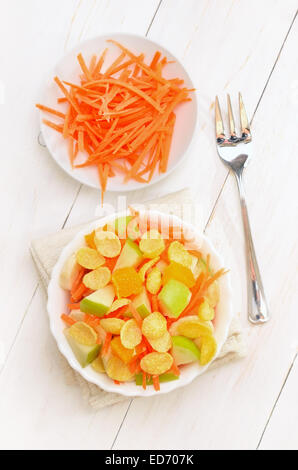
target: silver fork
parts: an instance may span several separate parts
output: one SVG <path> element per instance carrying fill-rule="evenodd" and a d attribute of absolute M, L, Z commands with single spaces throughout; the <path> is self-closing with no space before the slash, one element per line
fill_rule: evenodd
<path fill-rule="evenodd" d="M 216 97 L 215 104 L 215 113 L 216 133 L 217 149 L 219 156 L 224 163 L 235 175 L 239 191 L 246 246 L 247 270 L 247 285 L 248 319 L 255 324 L 264 323 L 268 321 L 270 317 L 259 270 L 252 238 L 244 190 L 242 180 L 243 171 L 246 166 L 252 152 L 250 126 L 241 95 L 239 92 L 239 101 L 241 132 L 241 136 L 237 138 L 230 97 L 227 94 L 228 116 L 230 131 L 230 137 L 226 139 L 218 97 Z"/>

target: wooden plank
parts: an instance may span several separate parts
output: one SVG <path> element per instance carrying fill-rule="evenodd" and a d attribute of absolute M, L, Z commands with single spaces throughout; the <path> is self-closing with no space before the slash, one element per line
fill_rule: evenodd
<path fill-rule="evenodd" d="M 57 346 L 49 331 L 48 319 L 44 307 L 46 300 L 44 294 L 39 290 L 25 319 L 21 334 L 0 377 L 1 400 L 0 405 L 0 448 L 5 449 L 78 449 L 109 448 L 122 420 L 127 408 L 127 402 L 115 405 L 96 412 L 83 399 L 78 384 L 68 385 L 64 371 L 65 360 L 58 351 Z"/>
<path fill-rule="evenodd" d="M 87 24 L 81 37 L 98 33 L 108 24 L 119 30 L 128 28 L 131 32 L 146 33 L 159 2 L 150 0 L 142 9 L 135 0 L 126 1 L 125 10 L 119 14 L 121 1 L 97 1 L 89 15 L 88 1 L 54 0 L 44 5 L 36 0 L 29 0 L 23 5 L 11 0 L 0 20 L 0 40 L 6 45 L 5 52 L 1 58 L 3 68 L 1 72 L 5 101 L 1 105 L 1 128 L 6 139 L 1 143 L 3 157 L 0 179 L 2 189 L 1 212 L 5 225 L 1 233 L 1 298 L 6 312 L 2 317 L 0 339 L 0 370 L 4 366 L 0 379 L 1 400 L 0 411 L 0 446 L 4 448 L 109 448 L 127 408 L 127 402 L 96 412 L 83 402 L 78 386 L 70 387 L 65 383 L 56 346 L 50 334 L 45 309 L 45 297 L 36 289 L 37 277 L 28 250 L 30 238 L 62 228 L 80 185 L 68 177 L 55 165 L 46 150 L 41 149 L 37 142 L 39 123 L 34 104 L 39 98 L 45 74 L 61 55 L 79 39 L 82 23 Z M 94 25 L 93 31 L 89 28 L 91 19 Z"/>
<path fill-rule="evenodd" d="M 136 201 L 140 202 L 189 186 L 193 189 L 194 197 L 199 209 L 199 226 L 204 228 L 227 174 L 226 169 L 218 164 L 214 143 L 213 102 L 216 93 L 225 99 L 225 92 L 231 92 L 234 98 L 239 89 L 243 92 L 249 115 L 253 113 L 295 13 L 296 1 L 283 2 L 279 1 L 271 2 L 267 0 L 261 3 L 256 0 L 249 2 L 242 1 L 234 2 L 230 0 L 225 2 L 215 1 L 178 0 L 174 2 L 167 0 L 163 0 L 149 32 L 148 37 L 159 42 L 173 53 L 186 67 L 198 91 L 198 106 L 199 112 L 198 129 L 185 164 L 157 185 L 137 191 L 126 193 L 128 204 Z M 71 215 L 70 223 L 85 220 L 98 209 L 100 201 L 96 191 L 83 187 Z M 107 193 L 105 199 L 106 203 L 117 208 L 117 194 Z"/>
<path fill-rule="evenodd" d="M 297 400 L 298 378 L 298 362 L 296 358 L 295 362 L 283 389 L 282 388 L 282 393 L 277 402 L 268 426 L 259 447 L 262 450 L 298 450 L 298 417 Z M 296 345 L 296 350 L 298 350 L 297 344 L 293 344 L 294 349 Z"/>
<path fill-rule="evenodd" d="M 6 314 L 3 316 L 0 336 L 6 355 L 21 324 L 24 314 L 36 287 L 36 275 L 28 249 L 31 238 L 47 231 L 56 230 L 62 226 L 79 185 L 63 173 L 49 156 L 47 151 L 38 145 L 39 121 L 38 113 L 34 106 L 39 99 L 45 75 L 63 49 L 65 33 L 69 26 L 69 16 L 76 5 L 76 1 L 68 0 L 62 3 L 57 0 L 43 4 L 37 1 L 20 2 L 13 0 L 3 9 L 0 19 L 0 41 L 3 46 L 1 57 L 1 79 L 4 90 L 4 101 L 1 105 L 1 135 L 5 137 L 2 141 L 2 157 L 0 180 L 2 195 L 0 207 L 3 224 L 0 237 L 1 245 L 1 264 L 0 269 L 1 283 L 0 292 Z"/>
<path fill-rule="evenodd" d="M 296 20 L 256 114 L 253 129 L 255 148 L 254 158 L 246 171 L 245 180 L 252 224 L 260 266 L 273 319 L 262 327 L 249 326 L 246 319 L 246 288 L 244 262 L 244 244 L 236 186 L 233 178 L 229 176 L 228 183 L 222 193 L 207 229 L 207 234 L 224 257 L 227 266 L 231 268 L 235 312 L 242 312 L 242 318 L 247 336 L 249 355 L 243 360 L 206 374 L 187 387 L 170 395 L 134 401 L 119 434 L 114 448 L 146 448 L 251 449 L 256 448 L 296 353 L 298 320 L 297 315 L 297 269 L 293 260 L 297 259 L 297 245 L 296 241 L 297 225 L 297 201 L 292 190 L 296 185 L 298 164 L 294 158 L 297 143 L 293 137 L 296 132 L 297 103 L 291 90 L 293 77 L 297 76 L 297 63 L 294 59 L 298 35 L 298 24 Z M 276 440 L 280 436 L 276 430 Z"/>
<path fill-rule="evenodd" d="M 123 2 L 123 0 L 115 0 L 111 1 L 107 0 L 95 1 L 84 0 L 80 5 L 79 12 L 75 17 L 72 23 L 72 28 L 67 41 L 67 50 L 80 41 L 94 37 L 97 35 L 110 33 L 114 31 L 121 32 L 127 32 L 137 34 L 144 35 L 149 27 L 152 19 L 159 5 L 159 0 L 147 0 L 145 3 L 138 0 L 130 0 Z"/>
<path fill-rule="evenodd" d="M 99 33 L 108 25 L 116 29 L 127 29 L 136 33 L 146 33 L 158 5 L 158 0 L 150 0 L 142 9 L 136 0 L 127 0 L 125 9 L 119 14 L 121 1 L 108 2 L 104 0 L 95 2 L 68 0 L 62 3 L 56 0 L 43 6 L 37 0 L 31 0 L 21 5 L 16 0 L 12 0 L 0 19 L 0 37 L 2 44 L 6 44 L 2 60 L 1 80 L 4 88 L 4 102 L 1 106 L 1 128 L 5 139 L 2 143 L 2 152 L 5 157 L 2 161 L 0 181 L 4 196 L 0 204 L 2 218 L 6 221 L 5 228 L 1 233 L 1 298 L 8 311 L 15 314 L 3 317 L 0 337 L 4 345 L 5 356 L 9 350 L 36 288 L 36 274 L 28 249 L 31 238 L 61 228 L 74 201 L 80 185 L 63 173 L 51 158 L 46 149 L 42 149 L 37 141 L 39 130 L 39 117 L 34 105 L 40 98 L 45 78 L 53 65 L 74 42 Z M 11 295 L 11 286 L 17 286 L 19 295 Z M 93 9 L 89 8 L 90 4 L 94 4 Z M 82 24 L 86 25 L 82 33 Z"/>

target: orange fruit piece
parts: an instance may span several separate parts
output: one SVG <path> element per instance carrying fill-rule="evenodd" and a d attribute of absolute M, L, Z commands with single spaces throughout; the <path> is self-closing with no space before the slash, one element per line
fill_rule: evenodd
<path fill-rule="evenodd" d="M 90 233 L 85 235 L 85 241 L 88 247 L 95 249 L 96 249 L 96 246 L 94 240 L 95 230 L 92 230 L 94 231 Z"/>
<path fill-rule="evenodd" d="M 127 267 L 118 269 L 113 273 L 112 277 L 112 281 L 114 284 L 118 298 L 128 297 L 132 295 L 137 295 L 142 291 L 143 287 L 141 278 L 137 272 L 133 267 Z"/>
<path fill-rule="evenodd" d="M 117 336 L 112 339 L 111 344 L 111 348 L 114 354 L 118 357 L 126 364 L 128 364 L 132 358 L 134 353 L 134 349 L 130 349 L 123 346 L 121 340 L 119 336 Z"/>
<path fill-rule="evenodd" d="M 164 286 L 169 280 L 173 279 L 181 282 L 187 286 L 188 288 L 192 288 L 195 284 L 195 279 L 191 269 L 181 264 L 174 261 L 171 261 L 169 265 L 165 268 L 163 275 L 163 279 L 162 281 Z"/>

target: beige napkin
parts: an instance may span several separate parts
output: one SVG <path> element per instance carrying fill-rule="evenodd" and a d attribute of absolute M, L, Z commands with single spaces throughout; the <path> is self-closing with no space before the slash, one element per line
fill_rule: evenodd
<path fill-rule="evenodd" d="M 30 250 L 40 276 L 43 285 L 46 291 L 49 282 L 52 270 L 58 259 L 63 248 L 74 236 L 79 231 L 87 224 L 83 224 L 69 229 L 64 229 L 55 234 L 34 240 L 31 244 Z M 69 384 L 79 384 L 84 398 L 88 401 L 91 406 L 97 409 L 128 399 L 121 395 L 104 391 L 95 385 L 88 382 L 79 374 L 71 369 L 66 360 L 61 355 L 61 364 L 65 372 L 66 379 Z M 176 215 L 194 223 L 196 216 L 193 211 L 185 211 L 185 207 L 194 207 L 192 203 L 193 199 L 191 193 L 187 188 L 158 199 L 145 203 L 147 208 L 158 210 Z M 208 370 L 219 366 L 238 358 L 243 357 L 246 353 L 246 345 L 238 315 L 232 321 L 227 341 L 224 344 L 217 359 L 212 363 Z"/>

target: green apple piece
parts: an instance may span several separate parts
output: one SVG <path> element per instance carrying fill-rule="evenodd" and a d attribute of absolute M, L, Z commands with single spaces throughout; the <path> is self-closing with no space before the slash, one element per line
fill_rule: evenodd
<path fill-rule="evenodd" d="M 74 339 L 69 333 L 69 329 L 66 329 L 64 332 L 67 340 L 76 358 L 80 364 L 83 368 L 87 366 L 89 364 L 97 357 L 99 353 L 100 347 L 99 345 L 95 343 L 94 345 L 89 346 L 81 344 Z"/>
<path fill-rule="evenodd" d="M 114 289 L 112 285 L 109 285 L 96 291 L 91 294 L 83 299 L 80 303 L 80 310 L 85 313 L 92 314 L 101 317 L 105 315 L 111 306 L 115 297 L 115 293 Z"/>
<path fill-rule="evenodd" d="M 143 255 L 138 246 L 136 243 L 129 239 L 127 239 L 124 245 L 116 263 L 114 270 L 115 271 L 118 269 L 126 267 L 132 267 L 136 268 L 141 262 L 143 258 Z"/>
<path fill-rule="evenodd" d="M 183 336 L 173 336 L 172 338 L 173 346 L 171 352 L 173 356 L 176 365 L 188 364 L 200 360 L 200 352 L 198 348 L 191 339 L 187 338 Z"/>
<path fill-rule="evenodd" d="M 151 312 L 151 307 L 149 299 L 146 290 L 144 289 L 140 294 L 136 296 L 132 303 L 142 318 L 144 318 L 150 314 Z"/>
<path fill-rule="evenodd" d="M 61 271 L 59 279 L 59 283 L 62 288 L 66 290 L 71 290 L 72 286 L 73 283 L 78 274 L 80 267 L 76 260 L 76 255 L 74 252 L 65 262 Z"/>
<path fill-rule="evenodd" d="M 162 289 L 158 296 L 163 312 L 163 313 L 171 318 L 177 318 L 181 314 L 188 304 L 190 300 L 191 296 L 191 291 L 184 284 L 177 280 L 171 279 L 165 285 Z"/>
<path fill-rule="evenodd" d="M 160 383 L 167 382 L 180 379 L 178 378 L 180 377 L 172 373 L 164 373 L 159 376 L 159 381 Z M 143 383 L 143 374 L 141 373 L 139 373 L 135 375 L 135 379 L 136 385 L 141 386 Z M 147 375 L 146 381 L 146 385 L 153 385 L 153 382 L 152 377 L 148 377 Z"/>
<path fill-rule="evenodd" d="M 126 234 L 127 226 L 130 221 L 132 218 L 132 216 L 122 216 L 115 219 L 114 224 L 115 233 L 120 237 L 118 238 L 126 238 Z"/>

